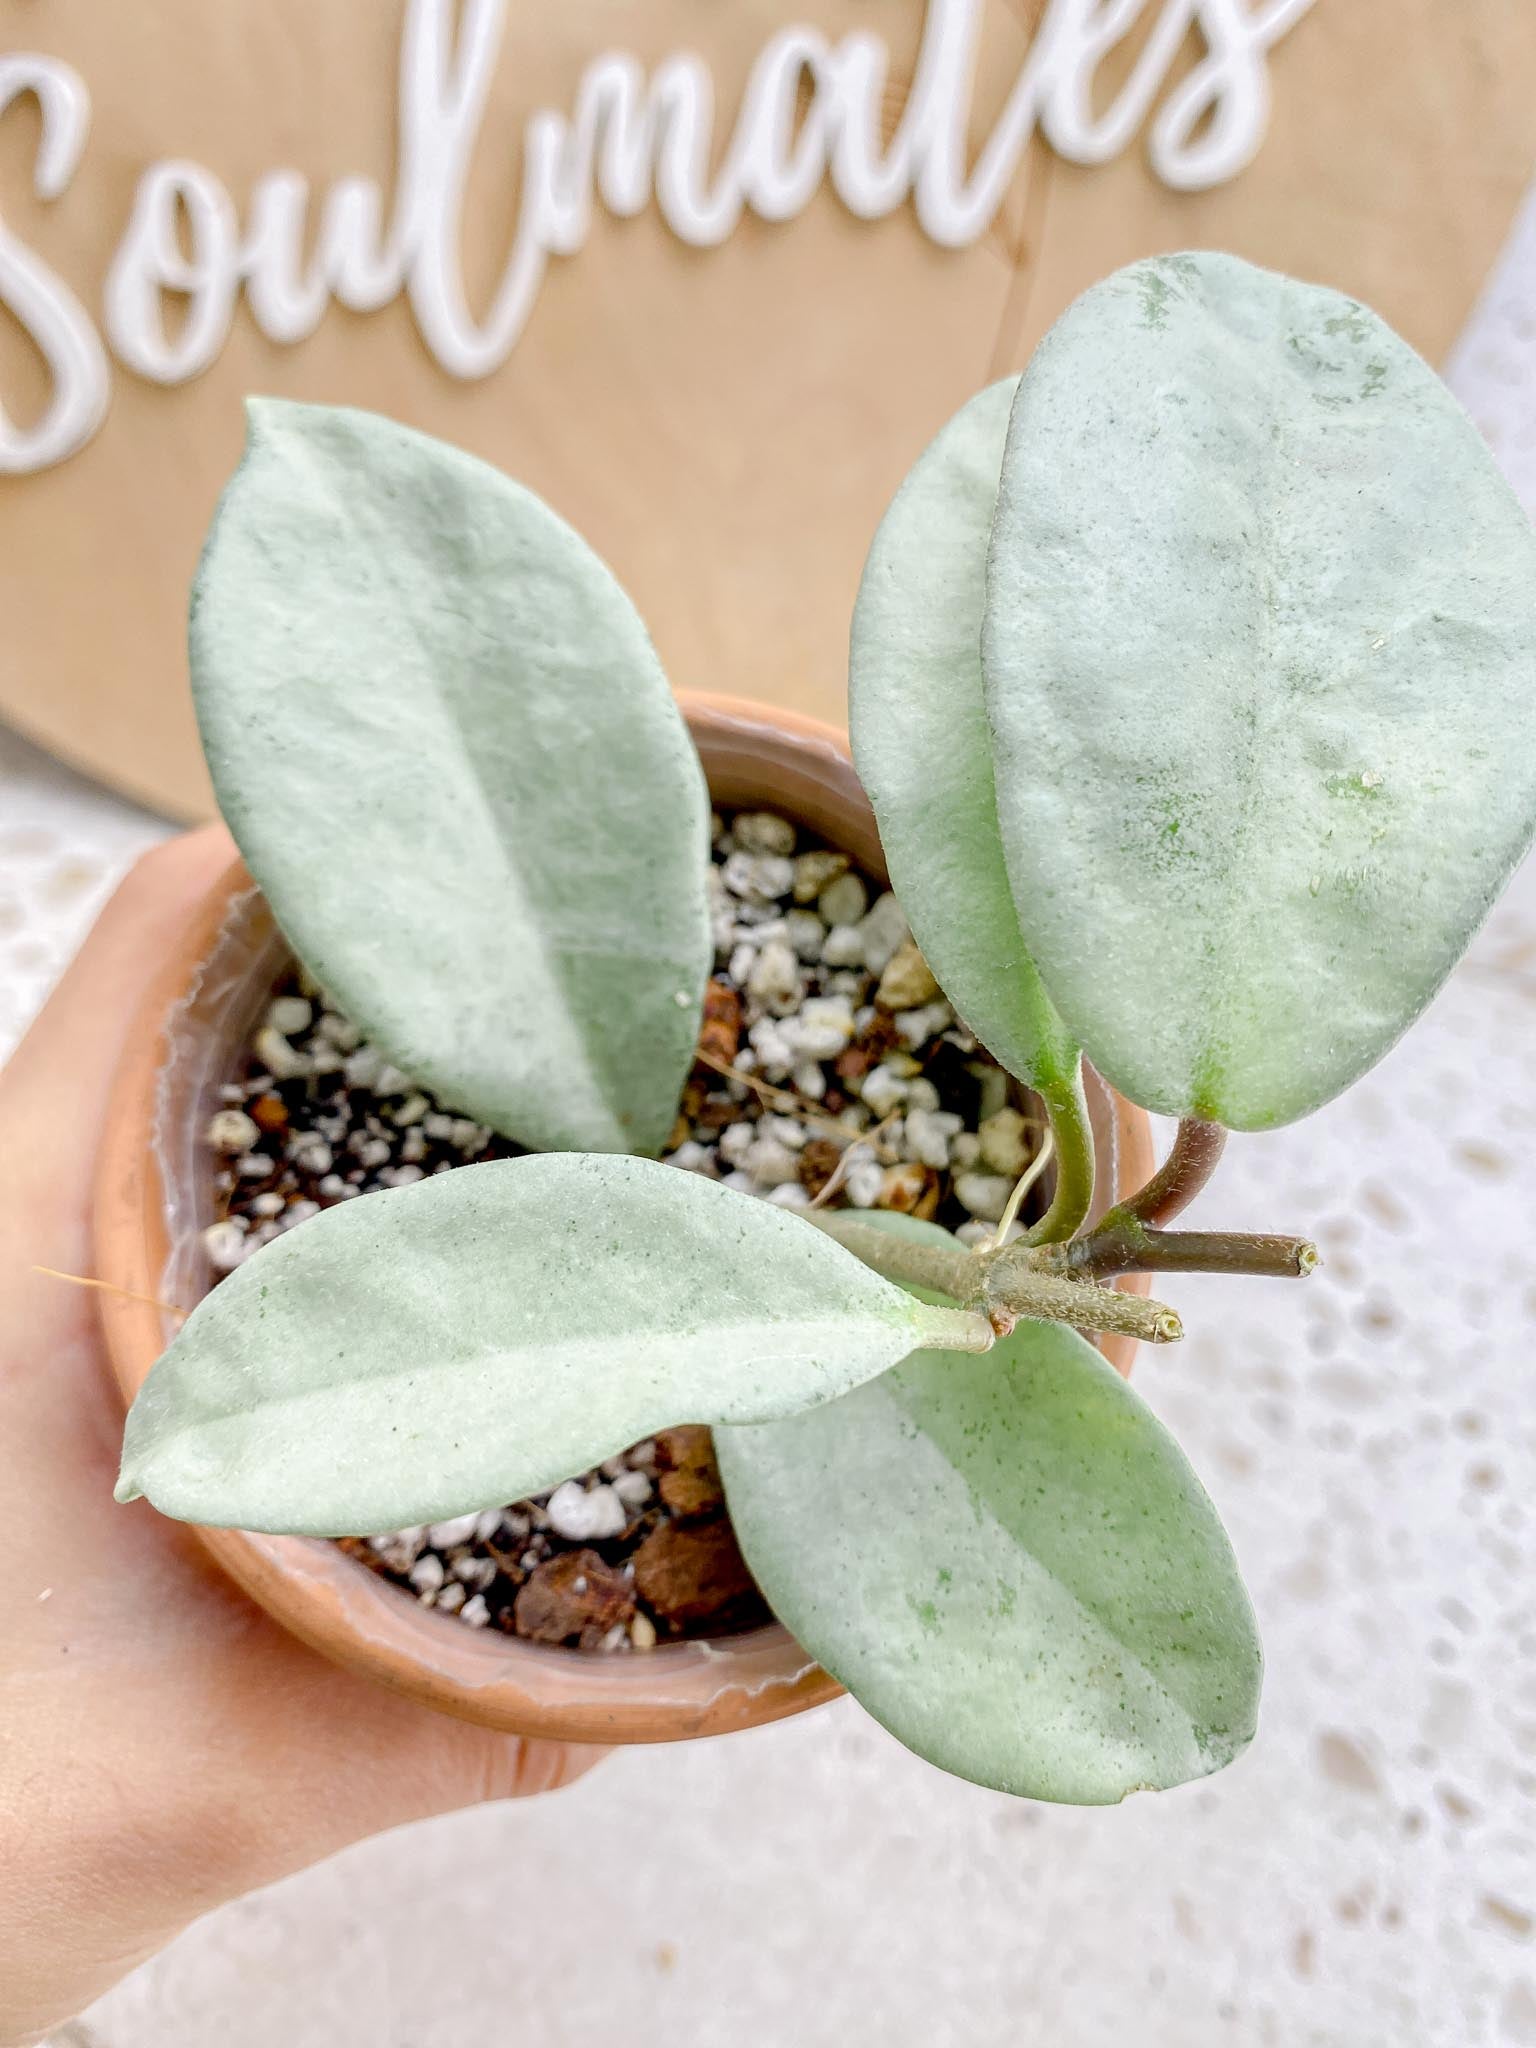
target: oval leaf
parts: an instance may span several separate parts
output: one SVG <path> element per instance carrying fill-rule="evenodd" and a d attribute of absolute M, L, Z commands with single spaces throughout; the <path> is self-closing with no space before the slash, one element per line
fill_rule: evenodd
<path fill-rule="evenodd" d="M 1530 839 L 1536 815 L 1536 539 L 1473 427 L 1430 369 L 1373 314 L 1345 297 L 1205 253 L 1140 262 L 1086 293 L 1042 343 L 1017 392 L 995 525 L 984 650 L 1000 822 L 1020 925 L 1053 999 L 1095 1066 L 1149 1109 L 1260 1129 L 1304 1115 L 1378 1060 L 1443 981 Z"/>
<path fill-rule="evenodd" d="M 603 563 L 540 501 L 477 459 L 364 412 L 263 401 L 251 404 L 248 453 L 223 497 L 194 590 L 190 640 L 194 688 L 205 750 L 224 817 L 301 960 L 400 1067 L 470 1114 L 531 1147 L 656 1151 L 664 1142 L 692 1056 L 711 953 L 705 894 L 709 805 L 696 755 L 641 621 Z"/>
<path fill-rule="evenodd" d="M 1104 1804 L 1139 1789 L 1164 1789 L 1222 1768 L 1248 1744 L 1255 1726 L 1262 1665 L 1254 1618 L 1226 1535 L 1194 1472 L 1162 1425 L 1090 1344 L 1060 1325 L 1026 1324 L 982 1357 L 926 1352 L 826 1407 L 761 1427 L 719 1429 L 715 1441 L 734 1525 L 751 1568 L 774 1610 L 807 1649 L 907 1746 L 949 1771 L 996 1789 L 1061 1803 Z"/>
<path fill-rule="evenodd" d="M 1016 379 L 1010 377 L 977 395 L 943 428 L 909 473 L 880 525 L 866 563 L 852 626 L 849 720 L 856 766 L 875 810 L 892 882 L 933 973 L 971 1029 L 1011 1073 L 1058 1096 L 1076 1074 L 1077 1050 L 1046 994 L 1018 927 L 999 830 L 981 660 L 987 554 Z"/>
<path fill-rule="evenodd" d="M 547 1155 L 471 1166 L 339 1206 L 270 1243 L 216 1288 L 152 1370 L 129 1414 L 118 1498 L 146 1495 L 164 1512 L 184 1520 L 282 1533 L 355 1534 L 443 1519 L 542 1491 L 670 1424 L 764 1420 L 836 1397 L 967 1318 L 919 1303 L 789 1212 L 676 1169 L 634 1159 Z"/>

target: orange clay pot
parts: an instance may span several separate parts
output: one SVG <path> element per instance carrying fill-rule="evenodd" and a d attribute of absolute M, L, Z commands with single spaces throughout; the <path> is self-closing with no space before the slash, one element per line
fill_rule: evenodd
<path fill-rule="evenodd" d="M 196 1533 L 222 1567 L 283 1625 L 327 1657 L 450 1714 L 518 1734 L 592 1743 L 656 1742 L 720 1734 L 781 1718 L 834 1698 L 840 1689 L 780 1626 L 612 1657 L 531 1644 L 439 1615 L 324 1540 L 200 1528 Z M 198 1233 L 211 1213 L 210 1164 L 200 1137 L 290 956 L 249 876 L 237 863 L 226 872 L 189 921 L 142 1014 L 117 1083 L 101 1150 L 96 1209 L 97 1276 L 119 1292 L 101 1295 L 106 1342 L 125 1401 L 131 1400 L 175 1328 L 153 1301 L 192 1306 L 209 1286 Z M 718 696 L 685 698 L 685 711 L 717 806 L 772 808 L 839 848 L 876 878 L 884 873 L 875 822 L 840 732 L 788 712 Z M 1148 1118 L 1089 1077 L 1103 1201 L 1143 1184 L 1153 1166 Z M 1121 1370 L 1129 1366 L 1130 1340 L 1107 1338 L 1102 1346 Z"/>

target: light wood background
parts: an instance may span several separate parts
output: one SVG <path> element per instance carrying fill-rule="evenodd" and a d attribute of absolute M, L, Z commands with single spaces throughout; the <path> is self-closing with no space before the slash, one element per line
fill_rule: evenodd
<path fill-rule="evenodd" d="M 677 686 L 742 692 L 840 717 L 849 611 L 869 534 L 896 483 L 933 430 L 984 380 L 1022 364 L 1042 331 L 1077 291 L 1121 262 L 1162 249 L 1214 245 L 1345 288 L 1373 303 L 1435 361 L 1444 357 L 1489 270 L 1536 156 L 1536 10 L 1518 0 L 1323 0 L 1272 54 L 1273 126 L 1255 165 L 1234 183 L 1204 195 L 1173 195 L 1150 178 L 1139 149 L 1098 171 L 1069 167 L 1035 144 L 995 229 L 974 249 L 945 253 L 927 242 L 909 215 L 859 224 L 824 192 L 796 222 L 770 227 L 751 219 L 719 250 L 685 249 L 655 217 L 598 221 L 585 252 L 554 264 L 528 331 L 505 368 L 481 384 L 458 384 L 431 362 L 402 303 L 367 318 L 332 311 L 315 337 L 291 350 L 271 345 L 243 312 L 220 363 L 195 385 L 162 390 L 119 370 L 108 424 L 87 451 L 44 475 L 0 479 L 0 712 L 65 756 L 160 808 L 194 816 L 208 801 L 186 698 L 184 596 L 210 510 L 241 445 L 240 396 L 252 390 L 373 407 L 473 448 L 546 496 L 608 559 L 640 605 Z M 161 0 L 148 10 L 89 0 L 0 0 L 0 49 L 39 49 L 70 59 L 92 86 L 96 120 L 83 166 L 64 199 L 40 208 L 29 191 L 38 124 L 29 105 L 0 121 L 0 214 L 99 312 L 102 281 L 146 164 L 185 155 L 218 172 L 239 204 L 262 171 L 292 165 L 320 184 L 352 171 L 391 180 L 400 0 Z M 729 119 L 753 55 L 785 20 L 879 28 L 909 70 L 922 26 L 920 0 L 564 0 L 513 8 L 470 201 L 469 282 L 484 295 L 510 243 L 522 121 L 535 106 L 567 106 L 582 66 L 602 48 L 627 46 L 649 61 L 686 46 L 710 59 Z M 998 1 L 990 13 L 975 136 L 984 136 L 1022 61 L 1039 0 Z M 23 419 L 41 403 L 41 370 L 16 330 L 0 315 L 0 399 Z"/>

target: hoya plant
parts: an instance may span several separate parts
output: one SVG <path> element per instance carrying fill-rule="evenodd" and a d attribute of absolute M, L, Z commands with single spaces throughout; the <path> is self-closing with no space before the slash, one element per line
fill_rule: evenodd
<path fill-rule="evenodd" d="M 1437 990 L 1530 839 L 1536 807 L 1536 541 L 1472 427 L 1430 369 L 1368 310 L 1329 291 L 1204 253 L 1134 264 L 1077 301 L 1020 376 L 981 392 L 920 457 L 875 537 L 852 623 L 853 744 L 912 933 L 959 1016 L 1049 1114 L 1055 1187 L 1039 1221 L 980 1246 L 887 1213 L 798 1215 L 657 1161 L 693 1057 L 712 949 L 705 891 L 709 796 L 646 631 L 606 568 L 542 502 L 465 455 L 362 413 L 262 402 L 211 534 L 191 607 L 191 664 L 206 752 L 224 814 L 301 963 L 400 1068 L 529 1150 L 332 1208 L 258 1251 L 200 1305 L 150 1375 L 128 1422 L 120 1494 L 199 1522 L 338 1536 L 437 1521 L 544 1490 L 669 1425 L 712 1424 L 735 1531 L 771 1606 L 810 1651 L 906 1744 L 964 1777 L 1042 1799 L 1104 1803 L 1220 1768 L 1253 1734 L 1262 1664 L 1252 1612 L 1217 1515 L 1169 1434 L 1081 1332 L 1177 1339 L 1173 1310 L 1106 1284 L 1124 1272 L 1304 1275 L 1316 1256 L 1303 1238 L 1170 1229 L 1234 1131 L 1266 1131 L 1315 1111 L 1378 1060 Z M 1165 1165 L 1095 1223 L 1084 1059 L 1133 1102 L 1179 1121 Z"/>

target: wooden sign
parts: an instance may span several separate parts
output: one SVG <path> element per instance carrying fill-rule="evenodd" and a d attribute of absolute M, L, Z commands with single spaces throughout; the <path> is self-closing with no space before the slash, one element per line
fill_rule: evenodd
<path fill-rule="evenodd" d="M 646 616 L 672 680 L 841 715 L 848 619 L 865 546 L 890 492 L 930 433 L 982 382 L 1016 367 L 1074 293 L 1124 260 L 1180 246 L 1220 246 L 1361 295 L 1438 361 L 1488 273 L 1532 166 L 1536 11 L 1490 0 L 724 0 L 582 0 L 514 8 L 502 0 L 164 0 L 148 11 L 87 0 L 0 0 L 0 712 L 64 755 L 149 802 L 191 816 L 207 805 L 185 686 L 184 598 L 209 513 L 242 443 L 241 396 L 263 392 L 371 407 L 470 447 L 543 494 L 608 558 Z"/>

